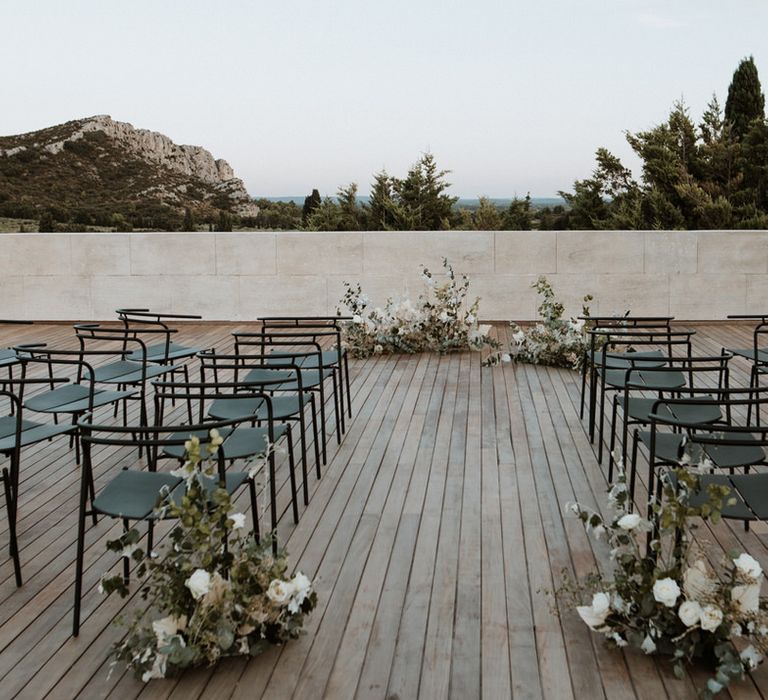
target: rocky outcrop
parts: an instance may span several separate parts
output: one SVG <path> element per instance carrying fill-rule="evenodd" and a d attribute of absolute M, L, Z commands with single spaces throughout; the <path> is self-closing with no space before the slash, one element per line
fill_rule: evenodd
<path fill-rule="evenodd" d="M 215 158 L 209 151 L 199 146 L 177 144 L 164 134 L 144 129 L 137 129 L 128 123 L 116 121 L 107 115 L 98 115 L 25 135 L 34 139 L 25 138 L 26 145 L 19 145 L 4 150 L 0 147 L 0 156 L 14 156 L 32 146 L 54 156 L 64 150 L 66 144 L 77 142 L 92 132 L 103 132 L 116 146 L 142 160 L 153 163 L 191 180 L 198 180 L 212 186 L 215 191 L 225 194 L 232 201 L 232 211 L 242 216 L 257 216 L 258 209 L 246 190 L 242 181 L 235 177 L 234 171 L 227 161 Z"/>

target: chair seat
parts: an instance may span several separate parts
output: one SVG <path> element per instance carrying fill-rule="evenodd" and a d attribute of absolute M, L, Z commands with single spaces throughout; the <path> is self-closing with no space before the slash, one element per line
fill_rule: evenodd
<path fill-rule="evenodd" d="M 157 363 L 164 363 L 176 359 L 182 359 L 192 357 L 196 355 L 204 348 L 190 347 L 174 343 L 170 343 L 167 349 L 165 343 L 147 346 L 147 361 Z M 140 361 L 144 358 L 142 349 L 137 349 L 127 355 L 128 360 Z"/>
<path fill-rule="evenodd" d="M 208 410 L 208 416 L 217 420 L 227 420 L 245 416 L 252 417 L 257 420 L 265 420 L 269 417 L 266 402 L 259 398 L 248 398 L 245 394 L 243 398 L 223 399 L 215 399 Z M 306 392 L 300 401 L 298 393 L 293 394 L 282 394 L 271 397 L 272 411 L 272 419 L 277 420 L 283 420 L 295 417 L 311 399 Z"/>
<path fill-rule="evenodd" d="M 18 362 L 18 358 L 15 350 L 9 348 L 7 349 L 0 349 L 0 367 L 4 367 L 13 365 Z"/>
<path fill-rule="evenodd" d="M 764 349 L 758 348 L 756 355 L 754 347 L 749 348 L 743 348 L 733 349 L 729 348 L 726 350 L 734 355 L 740 356 L 755 362 L 764 363 L 768 364 L 768 349 Z"/>
<path fill-rule="evenodd" d="M 603 360 L 604 352 L 601 350 L 594 353 L 594 362 L 595 366 L 600 367 L 604 365 L 606 369 L 626 369 L 632 367 L 644 367 L 648 368 L 661 367 L 666 364 L 665 356 L 660 350 L 631 352 L 614 352 L 608 351 L 605 361 Z"/>
<path fill-rule="evenodd" d="M 649 391 L 669 391 L 682 388 L 686 385 L 686 379 L 682 372 L 673 371 L 669 372 L 660 372 L 636 370 L 629 374 L 630 383 L 634 387 L 642 386 Z M 605 372 L 605 384 L 614 388 L 624 388 L 627 383 L 627 369 L 610 369 Z"/>
<path fill-rule="evenodd" d="M 253 384 L 257 384 L 263 382 L 268 390 L 272 390 L 275 386 L 275 382 L 295 380 L 296 372 L 293 370 L 280 370 L 276 368 L 262 368 L 258 367 L 249 370 L 242 378 L 244 382 L 248 382 Z"/>
<path fill-rule="evenodd" d="M 337 367 L 339 363 L 339 353 L 335 350 L 328 350 L 320 352 L 320 362 L 323 368 L 330 368 Z M 317 355 L 308 355 L 297 359 L 297 364 L 303 368 L 314 369 L 318 368 L 318 359 Z M 295 357 L 287 353 L 279 353 L 273 353 L 274 358 L 268 358 L 265 360 L 266 364 L 280 365 L 281 359 Z M 346 350 L 342 348 L 341 355 L 342 359 L 345 354 Z"/>
<path fill-rule="evenodd" d="M 244 427 L 240 426 L 233 430 L 229 428 L 221 429 L 220 433 L 224 440 L 223 447 L 224 455 L 227 460 L 252 457 L 264 453 L 269 442 L 268 438 L 269 432 L 267 427 Z M 185 450 L 183 445 L 165 446 L 163 450 L 163 456 L 172 457 L 180 460 L 184 458 Z M 192 435 L 202 438 L 207 437 L 207 431 L 180 432 L 174 433 L 170 437 L 174 439 L 187 439 Z M 275 442 L 286 433 L 287 428 L 283 425 L 275 425 L 274 430 L 274 436 Z"/>
<path fill-rule="evenodd" d="M 33 411 L 52 413 L 81 413 L 89 410 L 89 388 L 81 384 L 71 384 L 32 397 L 25 402 L 24 407 Z M 93 408 L 101 407 L 138 394 L 137 390 L 112 391 L 96 389 L 94 393 Z"/>
<path fill-rule="evenodd" d="M 704 445 L 696 443 L 691 443 L 685 448 L 694 464 L 700 460 L 703 452 L 710 459 L 715 467 L 723 469 L 737 468 L 759 464 L 765 460 L 765 453 L 759 445 L 753 445 L 735 446 L 731 445 L 719 446 L 710 444 Z M 678 462 L 683 435 L 671 433 L 657 433 L 655 455 L 657 460 L 668 462 Z M 639 436 L 644 445 L 650 448 L 650 431 L 640 431 Z M 734 434 L 726 431 L 718 434 L 725 438 L 732 437 L 743 440 L 750 439 L 742 434 Z"/>
<path fill-rule="evenodd" d="M 70 425 L 62 425 L 39 423 L 22 419 L 20 439 L 20 448 L 63 434 L 72 432 L 76 427 Z M 16 416 L 5 416 L 0 419 L 0 453 L 8 453 L 16 448 Z"/>
<path fill-rule="evenodd" d="M 151 379 L 162 375 L 174 369 L 173 365 L 157 365 L 149 366 L 142 372 L 142 362 L 126 360 L 122 360 L 99 367 L 94 369 L 95 381 L 103 383 L 126 384 L 134 384 L 141 383 L 143 374 L 146 379 Z"/>
<path fill-rule="evenodd" d="M 761 508 L 768 516 L 768 482 L 759 485 L 754 482 L 742 482 L 742 487 L 736 483 L 736 479 L 751 479 L 751 477 L 764 477 L 768 474 L 757 474 L 732 476 L 724 474 L 699 474 L 699 481 L 700 488 L 698 492 L 689 494 L 688 504 L 693 507 L 697 507 L 709 502 L 708 487 L 712 485 L 729 487 L 730 491 L 723 500 L 723 507 L 721 514 L 724 518 L 744 520 L 755 520 L 755 515 L 750 507 L 753 500 L 756 506 Z M 677 480 L 675 474 L 670 471 L 669 476 L 671 482 L 674 486 Z M 748 498 L 749 506 L 745 502 L 742 493 Z M 727 501 L 735 499 L 735 503 L 729 505 Z M 755 493 L 758 489 L 762 493 Z M 741 491 L 745 487 L 747 491 Z"/>
<path fill-rule="evenodd" d="M 168 473 L 131 470 L 125 470 L 119 472 L 98 494 L 94 500 L 93 506 L 96 511 L 114 517 L 133 519 L 147 519 L 161 500 L 161 492 L 165 487 L 170 492 L 183 484 L 183 480 Z"/>
<path fill-rule="evenodd" d="M 663 417 L 673 418 L 686 423 L 711 423 L 720 420 L 722 416 L 719 407 L 711 396 L 701 396 L 700 399 L 713 401 L 711 405 L 701 404 L 660 404 L 657 408 L 657 414 Z M 650 422 L 649 416 L 658 399 L 653 398 L 629 397 L 626 409 L 627 414 L 631 419 L 643 422 Z"/>
<path fill-rule="evenodd" d="M 231 496 L 240 486 L 248 480 L 249 476 L 247 472 L 227 472 L 225 476 L 225 481 L 227 493 Z M 171 492 L 171 498 L 176 505 L 180 505 L 182 499 L 186 492 L 186 487 L 183 481 Z M 209 504 L 214 490 L 219 487 L 219 482 L 217 478 L 205 479 L 205 485 L 208 496 Z"/>
<path fill-rule="evenodd" d="M 752 518 L 757 518 L 761 520 L 768 518 L 768 473 L 752 473 L 750 474 L 736 474 L 729 477 L 732 484 L 735 486 L 737 498 L 741 501 L 746 501 L 746 504 L 752 515 Z M 742 517 L 728 514 L 723 510 L 723 517 Z"/>
<path fill-rule="evenodd" d="M 310 389 L 319 386 L 327 378 L 333 375 L 334 369 L 326 369 L 320 370 L 312 369 L 310 370 L 302 370 L 301 379 L 303 389 Z M 299 385 L 295 379 L 278 385 L 274 389 L 277 391 L 298 391 Z"/>

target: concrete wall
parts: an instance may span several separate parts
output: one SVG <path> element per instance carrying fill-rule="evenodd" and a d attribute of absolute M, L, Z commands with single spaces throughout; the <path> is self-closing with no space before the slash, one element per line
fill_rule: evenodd
<path fill-rule="evenodd" d="M 343 292 L 343 281 L 360 282 L 375 303 L 406 292 L 415 297 L 421 292 L 420 263 L 438 270 L 441 256 L 447 256 L 457 270 L 471 275 L 470 291 L 482 297 L 481 314 L 484 320 L 535 319 L 536 297 L 530 286 L 539 274 L 546 274 L 571 313 L 578 311 L 583 294 L 594 294 L 593 313 L 612 313 L 630 309 L 634 313 L 675 315 L 679 319 L 719 319 L 730 313 L 768 312 L 768 232 L 499 232 L 171 233 L 0 234 L 0 318 L 24 318 L 40 320 L 111 319 L 118 306 L 142 306 L 183 313 L 199 313 L 209 320 L 249 320 L 265 314 L 332 313 Z"/>

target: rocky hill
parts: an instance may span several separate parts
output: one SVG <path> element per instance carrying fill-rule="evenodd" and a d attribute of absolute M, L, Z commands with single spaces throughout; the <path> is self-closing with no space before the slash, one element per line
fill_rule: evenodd
<path fill-rule="evenodd" d="M 73 121 L 34 132 L 0 138 L 0 217 L 40 218 L 45 211 L 57 222 L 74 227 L 89 225 L 110 226 L 117 221 L 138 228 L 177 229 L 182 223 L 185 211 L 189 208 L 198 222 L 215 222 L 223 213 L 240 217 L 256 217 L 258 209 L 229 164 L 199 146 L 178 145 L 165 135 L 132 126 L 103 115 Z"/>

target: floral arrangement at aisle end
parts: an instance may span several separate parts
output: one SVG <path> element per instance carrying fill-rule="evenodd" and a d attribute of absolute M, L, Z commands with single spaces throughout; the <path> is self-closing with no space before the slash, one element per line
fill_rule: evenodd
<path fill-rule="evenodd" d="M 564 305 L 555 299 L 555 294 L 550 282 L 542 275 L 532 286 L 542 299 L 537 311 L 541 320 L 531 327 L 524 328 L 511 321 L 513 343 L 509 353 L 494 353 L 485 361 L 485 365 L 493 365 L 514 360 L 526 363 L 576 369 L 580 369 L 588 346 L 588 338 L 583 319 L 564 319 Z M 582 316 L 587 317 L 591 314 L 588 304 L 593 300 L 592 295 L 586 295 L 583 299 Z"/>
<path fill-rule="evenodd" d="M 478 325 L 479 297 L 468 307 L 466 301 L 470 281 L 465 274 L 458 279 L 451 265 L 443 258 L 446 281 L 440 284 L 426 267 L 422 267 L 422 277 L 429 291 L 414 302 L 408 297 L 399 299 L 389 298 L 383 308 L 368 309 L 370 299 L 363 292 L 360 284 L 352 285 L 345 282 L 346 291 L 341 301 L 353 318 L 344 325 L 343 344 L 353 357 L 363 358 L 378 354 L 433 352 L 444 353 L 462 350 L 481 350 L 486 347 L 499 348 L 498 342 L 489 336 L 490 326 Z"/>
<path fill-rule="evenodd" d="M 185 479 L 186 492 L 178 505 L 165 493 L 157 515 L 178 519 L 169 536 L 170 542 L 148 556 L 138 545 L 140 535 L 136 529 L 130 530 L 119 539 L 108 543 L 108 548 L 138 562 L 137 573 L 141 581 L 141 596 L 150 603 L 148 609 L 137 612 L 129 626 L 126 638 L 110 651 L 116 662 L 123 661 L 144 681 L 168 676 L 190 667 L 213 664 L 223 656 L 259 654 L 271 645 L 280 645 L 300 635 L 305 616 L 314 609 L 317 599 L 310 580 L 300 572 L 287 577 L 287 560 L 284 552 L 273 553 L 271 539 L 257 543 L 252 535 L 244 533 L 246 515 L 234 511 L 226 489 L 215 488 L 208 499 L 210 480 L 219 478 L 214 456 L 223 439 L 212 429 L 206 459 L 202 458 L 199 438 L 193 436 L 186 444 L 187 455 L 185 464 L 172 473 Z M 106 594 L 116 592 L 125 598 L 129 588 L 121 575 L 102 579 L 99 589 Z M 250 469 L 255 474 L 260 464 Z"/>
<path fill-rule="evenodd" d="M 591 629 L 604 635 L 608 644 L 615 647 L 633 646 L 648 654 L 665 654 L 671 656 L 676 676 L 682 679 L 685 665 L 698 658 L 711 664 L 715 673 L 701 692 L 703 697 L 710 698 L 757 666 L 768 649 L 768 604 L 760 596 L 763 574 L 760 564 L 747 553 L 734 553 L 720 566 L 721 574 L 717 575 L 700 550 L 693 550 L 693 518 L 717 523 L 724 505 L 733 503 L 727 486 L 709 485 L 706 494 L 702 493 L 699 477 L 693 469 L 680 466 L 664 476 L 662 499 L 652 505 L 652 516 L 658 524 L 656 531 L 652 522 L 629 510 L 630 501 L 623 470 L 608 494 L 614 513 L 609 521 L 577 504 L 568 504 L 567 509 L 579 517 L 590 534 L 610 546 L 614 569 L 610 580 L 596 573 L 581 581 L 569 580 L 555 592 L 559 599 L 575 607 L 580 617 Z M 648 533 L 651 537 L 649 554 L 645 552 Z"/>

